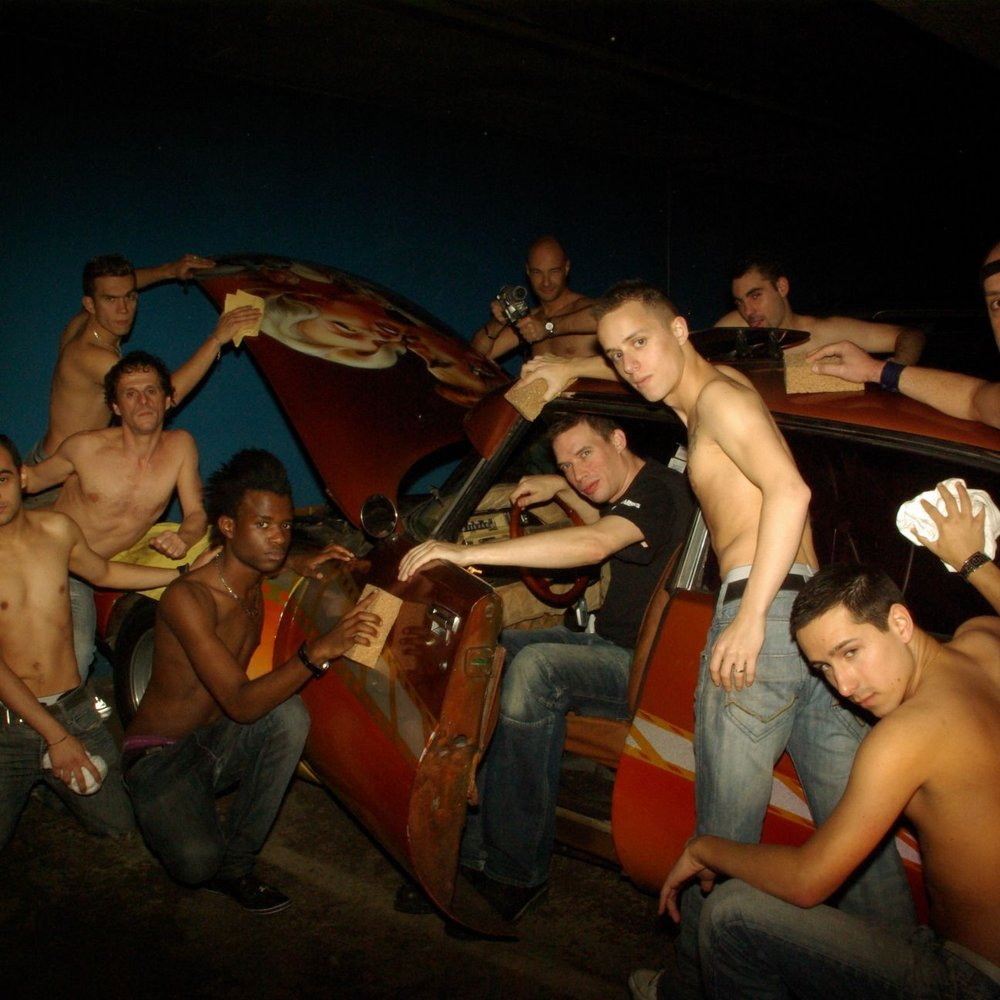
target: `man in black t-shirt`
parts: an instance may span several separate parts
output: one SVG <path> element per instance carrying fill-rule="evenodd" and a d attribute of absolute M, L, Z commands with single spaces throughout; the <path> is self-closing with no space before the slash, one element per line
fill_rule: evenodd
<path fill-rule="evenodd" d="M 540 630 L 505 630 L 500 637 L 507 653 L 496 728 L 478 775 L 480 802 L 478 812 L 470 812 L 461 848 L 461 861 L 468 877 L 504 917 L 514 921 L 545 891 L 553 842 L 556 800 L 567 712 L 618 719 L 629 718 L 628 690 L 633 651 L 647 602 L 672 552 L 684 540 L 695 505 L 684 474 L 630 452 L 624 431 L 606 418 L 579 414 L 561 418 L 548 433 L 561 475 L 525 476 L 510 497 L 525 506 L 551 501 L 556 495 L 581 515 L 584 524 L 469 547 L 433 540 L 418 545 L 402 559 L 399 576 L 404 581 L 431 561 L 444 558 L 458 565 L 500 565 L 558 569 L 611 563 L 610 586 L 593 632 L 575 632 L 563 626 Z"/>

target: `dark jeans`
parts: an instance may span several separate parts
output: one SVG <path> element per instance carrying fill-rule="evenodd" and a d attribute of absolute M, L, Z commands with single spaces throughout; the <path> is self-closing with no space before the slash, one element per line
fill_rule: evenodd
<path fill-rule="evenodd" d="M 299 697 L 295 695 L 255 722 L 243 725 L 225 718 L 174 743 L 142 756 L 128 766 L 125 777 L 140 828 L 149 846 L 173 878 L 188 884 L 200 884 L 214 877 L 237 878 L 252 872 L 258 854 L 273 824 L 300 757 L 310 724 L 309 712 Z M 224 822 L 220 822 L 216 806 L 217 795 L 239 785 Z"/>
<path fill-rule="evenodd" d="M 100 835 L 121 836 L 134 832 L 135 826 L 131 808 L 123 786 L 117 751 L 113 738 L 96 713 L 91 693 L 83 686 L 48 708 L 70 734 L 80 740 L 89 755 L 103 757 L 109 769 L 101 788 L 93 795 L 80 795 L 70 789 L 50 771 L 42 771 L 40 760 L 46 748 L 45 740 L 26 722 L 0 723 L 0 847 L 4 846 L 12 836 L 32 788 L 39 783 L 45 783 L 90 832 Z"/>

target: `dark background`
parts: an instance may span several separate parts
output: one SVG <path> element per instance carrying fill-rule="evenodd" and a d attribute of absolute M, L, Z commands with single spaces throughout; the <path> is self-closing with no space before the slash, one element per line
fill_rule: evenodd
<path fill-rule="evenodd" d="M 485 319 L 488 302 L 501 284 L 520 281 L 526 246 L 541 232 L 559 234 L 573 259 L 572 287 L 594 295 L 619 278 L 639 275 L 664 285 L 696 328 L 710 325 L 728 309 L 728 267 L 747 246 L 770 246 L 788 261 L 796 310 L 869 312 L 898 307 L 979 311 L 976 328 L 990 345 L 975 270 L 999 232 L 993 147 L 1000 79 L 1000 13 L 993 3 L 834 2 L 830 0 L 469 2 L 278 0 L 219 1 L 0 2 L 2 105 L 0 323 L 0 424 L 26 451 L 45 430 L 48 387 L 60 329 L 79 305 L 81 265 L 93 254 L 121 252 L 143 266 L 191 253 L 262 251 L 320 261 L 366 276 L 414 299 L 465 335 Z M 290 465 L 299 505 L 319 502 L 322 490 L 248 357 L 230 354 L 174 420 L 196 434 L 205 475 L 237 448 L 256 444 L 277 451 Z M 214 327 L 215 312 L 198 290 L 168 285 L 144 293 L 130 347 L 150 349 L 176 367 Z"/>

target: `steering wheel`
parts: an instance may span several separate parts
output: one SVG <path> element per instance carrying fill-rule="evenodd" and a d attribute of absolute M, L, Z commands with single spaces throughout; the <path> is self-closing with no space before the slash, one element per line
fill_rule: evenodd
<path fill-rule="evenodd" d="M 552 580 L 536 575 L 523 566 L 518 568 L 522 580 L 531 593 L 540 600 L 557 608 L 570 607 L 582 596 L 590 582 L 589 574 L 585 573 L 577 577 L 568 590 L 561 592 L 552 591 Z M 510 538 L 518 538 L 524 536 L 524 528 L 521 522 L 521 514 L 524 508 L 518 503 L 514 503 L 511 508 L 510 525 Z M 580 525 L 584 523 L 579 514 L 566 502 L 556 496 L 554 500 L 567 515 L 574 525 Z"/>

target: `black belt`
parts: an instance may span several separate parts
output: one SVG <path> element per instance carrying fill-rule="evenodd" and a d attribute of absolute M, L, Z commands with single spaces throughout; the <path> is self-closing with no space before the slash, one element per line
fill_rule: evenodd
<path fill-rule="evenodd" d="M 797 573 L 789 573 L 784 579 L 778 589 L 779 591 L 789 591 L 796 592 L 801 591 L 809 579 Z M 726 585 L 723 603 L 728 603 L 732 600 L 737 600 L 741 599 L 746 589 L 748 578 L 744 578 Z"/>

